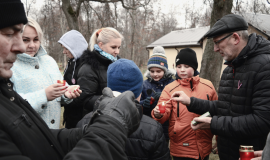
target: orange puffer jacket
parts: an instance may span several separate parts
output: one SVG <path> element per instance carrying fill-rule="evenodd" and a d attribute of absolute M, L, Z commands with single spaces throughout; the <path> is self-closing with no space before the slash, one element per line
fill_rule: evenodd
<path fill-rule="evenodd" d="M 193 118 L 200 116 L 200 115 L 190 112 L 187 110 L 186 106 L 178 102 L 172 101 L 166 104 L 166 110 L 162 118 L 158 119 L 154 117 L 154 113 L 152 109 L 152 117 L 161 123 L 163 123 L 169 119 L 169 127 L 170 147 L 170 151 L 172 156 L 179 157 L 186 157 L 195 159 L 199 159 L 199 156 L 203 159 L 210 154 L 212 147 L 212 138 L 213 136 L 210 130 L 199 130 L 193 131 L 190 125 Z M 158 105 L 169 100 L 170 100 L 172 94 L 176 91 L 183 91 L 190 97 L 194 97 L 207 100 L 217 100 L 218 98 L 214 87 L 210 81 L 203 79 L 198 76 L 186 79 L 178 79 L 171 83 L 166 86 L 163 91 L 161 95 L 159 100 Z"/>

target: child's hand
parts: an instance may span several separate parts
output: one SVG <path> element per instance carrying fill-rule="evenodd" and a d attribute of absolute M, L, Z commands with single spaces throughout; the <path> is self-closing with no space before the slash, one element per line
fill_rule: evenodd
<path fill-rule="evenodd" d="M 156 92 L 153 97 L 155 100 L 156 101 L 158 101 L 161 94 L 161 92 Z"/>
<path fill-rule="evenodd" d="M 147 97 L 144 101 L 143 103 L 143 107 L 148 108 L 150 108 L 150 105 L 151 97 Z"/>
<path fill-rule="evenodd" d="M 159 119 L 163 117 L 163 113 L 162 115 L 159 110 L 159 106 L 158 105 L 152 110 L 154 110 L 154 114 L 155 118 L 158 118 Z"/>

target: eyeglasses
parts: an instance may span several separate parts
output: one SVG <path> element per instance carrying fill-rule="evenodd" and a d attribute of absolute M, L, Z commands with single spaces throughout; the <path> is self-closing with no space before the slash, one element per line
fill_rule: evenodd
<path fill-rule="evenodd" d="M 224 37 L 217 41 L 214 41 L 214 44 L 218 46 L 220 42 L 221 42 L 230 36 L 234 34 L 232 33 Z"/>

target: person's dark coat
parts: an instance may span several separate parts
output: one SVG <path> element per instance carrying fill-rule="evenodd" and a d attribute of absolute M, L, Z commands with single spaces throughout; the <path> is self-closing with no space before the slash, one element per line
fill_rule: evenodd
<path fill-rule="evenodd" d="M 260 36 L 255 34 L 251 34 L 247 44 L 236 58 L 230 62 L 226 62 L 227 66 L 222 75 L 219 87 L 218 101 L 207 101 L 194 98 L 191 98 L 191 104 L 187 106 L 189 111 L 194 112 L 198 114 L 202 114 L 209 111 L 212 117 L 211 124 L 211 132 L 219 137 L 217 140 L 219 156 L 221 160 L 238 160 L 239 156 L 239 146 L 244 145 L 253 146 L 255 151 L 258 150 L 262 150 L 265 144 L 266 138 L 270 128 L 270 72 L 270 42 Z"/>
<path fill-rule="evenodd" d="M 83 107 L 78 98 L 74 99 L 73 98 L 73 102 L 64 105 L 63 122 L 64 125 L 65 123 L 65 128 L 71 129 L 69 128 L 75 128 L 78 121 L 82 119 L 83 117 Z M 78 76 L 78 72 L 81 65 L 80 64 L 80 59 L 77 59 L 75 62 L 73 58 L 68 61 L 68 65 L 66 70 L 65 71 L 64 76 L 64 80 L 70 85 L 77 85 Z M 75 69 L 74 67 L 75 65 Z M 73 79 L 75 80 L 72 80 Z"/>
<path fill-rule="evenodd" d="M 107 87 L 107 72 L 108 66 L 113 62 L 107 58 L 103 56 L 97 51 L 92 51 L 86 50 L 81 57 L 81 66 L 79 70 L 78 77 L 78 85 L 80 85 L 80 90 L 81 88 L 82 92 L 79 98 L 83 106 L 84 110 L 84 115 L 92 111 L 93 111 L 93 107 L 95 102 L 101 95 L 104 88 Z"/>
<path fill-rule="evenodd" d="M 164 135 L 163 132 L 161 124 L 153 119 L 145 115 L 143 115 L 141 119 L 139 128 L 129 136 L 126 142 L 126 144 L 125 151 L 129 160 L 171 160 L 169 148 Z M 91 112 L 85 116 L 77 125 L 78 128 L 82 128 L 92 117 L 93 112 Z M 137 104 L 137 108 L 141 108 L 141 106 L 138 101 Z"/>
<path fill-rule="evenodd" d="M 29 103 L 20 97 L 13 89 L 13 84 L 8 80 L 0 78 L 0 147 L 0 159 L 3 160 L 50 160 L 71 159 L 82 160 L 87 159 L 104 160 L 102 159 L 111 160 L 115 159 L 120 160 L 126 160 L 127 158 L 124 152 L 126 137 L 126 132 L 119 122 L 118 123 L 113 118 L 106 116 L 102 116 L 97 117 L 92 125 L 87 129 L 92 132 L 83 135 L 82 129 L 68 129 L 50 130 L 46 124 L 42 119 L 29 104 Z"/>
<path fill-rule="evenodd" d="M 173 73 L 169 71 L 167 71 L 164 77 L 158 81 L 155 81 L 151 78 L 149 70 L 146 74 L 147 80 L 144 80 L 143 85 L 142 96 L 141 94 L 140 104 L 143 106 L 143 103 L 146 98 L 151 96 L 154 97 L 154 91 L 157 92 L 162 92 L 166 85 L 174 81 L 173 77 L 172 79 Z M 154 109 L 157 104 L 158 100 L 156 100 L 151 106 L 150 108 L 143 107 L 143 115 L 144 114 L 150 117 L 152 117 L 151 115 L 151 111 Z M 163 124 L 162 125 L 164 134 L 167 140 L 169 140 L 169 135 L 168 131 L 169 127 L 169 121 L 167 121 Z M 148 95 L 147 92 L 148 89 L 150 89 L 154 90 L 151 95 Z"/>

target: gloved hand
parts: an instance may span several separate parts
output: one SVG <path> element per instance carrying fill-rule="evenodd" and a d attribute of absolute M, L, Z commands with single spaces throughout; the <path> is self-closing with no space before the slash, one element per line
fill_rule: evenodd
<path fill-rule="evenodd" d="M 130 91 L 127 91 L 123 93 L 117 97 L 114 97 L 113 94 L 112 90 L 110 88 L 106 87 L 107 88 L 104 88 L 102 92 L 102 96 L 98 100 L 99 105 L 92 118 L 90 121 L 90 124 L 93 123 L 94 118 L 98 116 L 105 115 L 109 116 L 115 119 L 122 124 L 122 125 L 125 129 L 127 134 L 128 135 L 132 134 L 139 126 L 140 122 L 140 114 L 137 108 L 136 107 L 134 94 Z"/>
<path fill-rule="evenodd" d="M 158 101 L 160 97 L 161 93 L 162 92 L 156 92 L 153 97 L 155 100 L 156 101 Z"/>
<path fill-rule="evenodd" d="M 150 105 L 151 97 L 147 97 L 144 101 L 143 103 L 143 107 L 148 108 L 150 108 Z"/>

